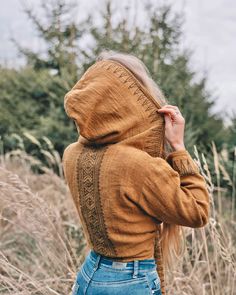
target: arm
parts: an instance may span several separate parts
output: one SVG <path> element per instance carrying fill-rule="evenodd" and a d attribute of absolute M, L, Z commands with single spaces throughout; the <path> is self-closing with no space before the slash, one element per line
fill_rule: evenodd
<path fill-rule="evenodd" d="M 165 160 L 161 158 L 148 157 L 145 162 L 145 177 L 138 204 L 150 215 L 157 219 L 167 223 L 171 223 L 195 228 L 204 226 L 208 221 L 209 215 L 209 196 L 204 178 L 200 173 L 198 167 L 187 150 L 183 149 L 170 153 Z"/>

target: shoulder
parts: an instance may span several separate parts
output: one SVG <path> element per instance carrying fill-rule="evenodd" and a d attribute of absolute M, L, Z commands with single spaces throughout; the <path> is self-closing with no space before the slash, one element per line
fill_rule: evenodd
<path fill-rule="evenodd" d="M 118 164 L 118 166 L 121 170 L 123 166 L 124 176 L 128 179 L 133 182 L 138 182 L 136 181 L 143 182 L 147 178 L 151 178 L 160 176 L 166 178 L 174 176 L 175 178 L 178 174 L 170 165 L 165 159 L 158 157 L 153 157 L 146 152 L 140 149 L 134 147 L 122 145 L 116 148 L 115 156 L 116 160 L 116 168 Z"/>
<path fill-rule="evenodd" d="M 169 170 L 173 168 L 171 166 L 166 160 L 166 159 L 159 157 L 154 157 L 142 150 L 134 147 L 123 147 L 121 150 L 122 158 L 123 156 L 123 161 L 132 164 L 136 168 L 142 168 L 143 171 L 146 172 L 151 169 L 154 168 L 157 170 L 165 169 Z"/>
<path fill-rule="evenodd" d="M 73 170 L 74 172 L 76 160 L 81 150 L 81 145 L 77 142 L 75 142 L 70 144 L 64 149 L 62 157 L 62 166 L 65 174 L 69 174 L 72 173 Z"/>
<path fill-rule="evenodd" d="M 74 142 L 72 143 L 65 147 L 65 148 L 62 155 L 62 161 L 66 161 L 65 160 L 68 156 L 69 154 L 75 150 L 78 145 L 78 142 Z"/>

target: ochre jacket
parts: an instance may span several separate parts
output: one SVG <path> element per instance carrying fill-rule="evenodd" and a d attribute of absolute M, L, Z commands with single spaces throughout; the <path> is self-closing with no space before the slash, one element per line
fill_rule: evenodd
<path fill-rule="evenodd" d="M 161 282 L 162 295 L 165 295 L 165 286 L 161 244 L 160 245 L 161 222 L 176 224 L 195 228 L 204 226 L 208 222 L 209 214 L 209 196 L 204 178 L 201 174 L 198 167 L 187 150 L 174 151 L 166 155 L 164 148 L 165 123 L 163 114 L 157 112 L 160 106 L 150 93 L 136 78 L 129 70 L 120 63 L 111 61 L 98 61 L 88 68 L 81 78 L 65 96 L 64 105 L 67 115 L 75 121 L 79 134 L 78 140 L 66 147 L 63 156 L 63 164 L 64 174 L 77 209 L 80 219 L 89 247 L 102 255 L 124 262 L 152 258 L 156 259 L 157 269 Z"/>

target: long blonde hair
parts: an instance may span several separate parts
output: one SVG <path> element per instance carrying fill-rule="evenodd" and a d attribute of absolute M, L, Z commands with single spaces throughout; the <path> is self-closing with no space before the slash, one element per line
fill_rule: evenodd
<path fill-rule="evenodd" d="M 151 94 L 158 102 L 162 106 L 167 104 L 167 100 L 158 86 L 151 77 L 149 70 L 141 60 L 135 56 L 130 54 L 118 52 L 111 50 L 103 50 L 98 56 L 96 60 L 113 60 L 118 62 L 129 69 L 135 76 L 148 90 Z M 181 245 L 184 246 L 182 249 L 183 250 L 185 246 L 184 240 L 183 229 L 181 226 L 173 224 L 168 224 L 163 222 L 161 229 L 161 236 L 160 240 L 162 248 L 163 260 L 164 265 L 170 270 L 176 260 L 182 254 L 181 250 Z M 165 151 L 171 151 L 171 148 L 167 141 L 165 141 Z M 180 242 L 183 241 L 183 243 Z"/>

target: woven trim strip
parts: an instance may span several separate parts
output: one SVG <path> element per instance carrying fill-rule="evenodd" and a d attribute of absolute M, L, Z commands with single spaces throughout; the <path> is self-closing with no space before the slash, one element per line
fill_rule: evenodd
<path fill-rule="evenodd" d="M 151 156 L 156 157 L 164 157 L 164 148 L 163 146 L 165 133 L 163 128 L 164 124 L 164 117 L 157 113 L 157 109 L 162 108 L 159 104 L 149 93 L 129 70 L 125 67 L 119 63 L 114 61 L 108 60 L 110 61 L 99 61 L 95 63 L 86 71 L 85 75 L 93 69 L 102 68 L 114 74 L 121 82 L 127 86 L 128 91 L 136 97 L 137 101 L 145 110 L 148 114 L 148 118 L 150 121 L 150 123 L 159 122 L 159 126 L 153 127 L 152 132 L 149 136 L 145 142 L 145 149 Z"/>
<path fill-rule="evenodd" d="M 84 146 L 81 154 L 77 160 L 77 182 L 80 199 L 81 212 L 85 223 L 89 233 L 92 244 L 93 244 L 94 250 L 106 256 L 117 256 L 115 248 L 113 244 L 109 238 L 105 222 L 103 210 L 100 197 L 99 178 L 99 174 L 102 161 L 104 155 L 108 147 L 108 146 L 97 148 L 99 147 L 90 147 Z"/>

